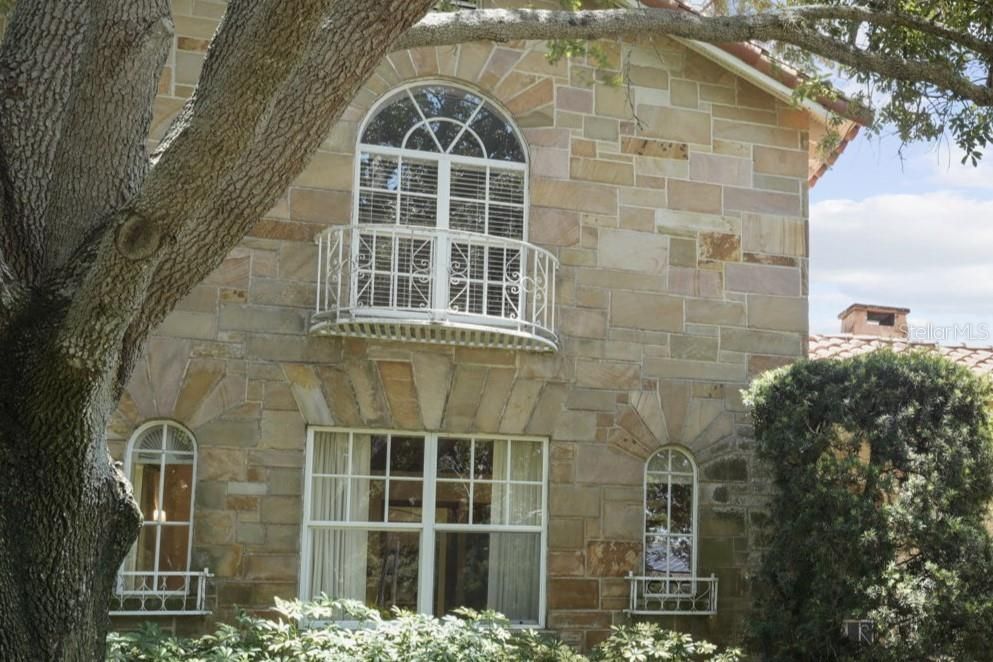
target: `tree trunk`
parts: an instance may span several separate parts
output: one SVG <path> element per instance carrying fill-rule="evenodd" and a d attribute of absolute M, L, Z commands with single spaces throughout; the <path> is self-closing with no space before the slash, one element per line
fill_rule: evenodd
<path fill-rule="evenodd" d="M 114 388 L 107 388 L 100 374 L 75 368 L 50 349 L 44 352 L 46 324 L 38 323 L 36 314 L 21 333 L 0 338 L 0 358 L 5 372 L 0 378 L 0 660 L 102 660 L 109 623 L 108 610 L 116 573 L 138 532 L 142 519 L 123 473 L 111 461 L 106 449 L 105 424 L 115 402 Z"/>

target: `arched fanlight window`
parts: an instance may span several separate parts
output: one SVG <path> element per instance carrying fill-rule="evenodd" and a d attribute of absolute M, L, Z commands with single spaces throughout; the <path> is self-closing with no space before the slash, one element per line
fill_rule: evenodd
<path fill-rule="evenodd" d="M 666 447 L 656 452 L 647 461 L 645 479 L 645 515 L 644 570 L 646 575 L 670 576 L 675 575 L 696 576 L 697 497 L 695 464 L 688 454 L 676 447 Z"/>
<path fill-rule="evenodd" d="M 354 223 L 360 228 L 354 249 L 356 305 L 410 309 L 445 309 L 464 313 L 513 318 L 520 309 L 522 252 L 517 242 L 526 238 L 527 176 L 526 151 L 515 127 L 491 102 L 470 91 L 445 83 L 414 84 L 394 92 L 374 109 L 365 123 L 358 148 Z"/>
<path fill-rule="evenodd" d="M 136 430 L 128 444 L 126 467 L 144 521 L 137 542 L 125 562 L 121 577 L 126 590 L 143 591 L 186 591 L 191 550 L 197 452 L 195 438 L 186 428 L 169 421 L 154 421 L 146 423 Z"/>

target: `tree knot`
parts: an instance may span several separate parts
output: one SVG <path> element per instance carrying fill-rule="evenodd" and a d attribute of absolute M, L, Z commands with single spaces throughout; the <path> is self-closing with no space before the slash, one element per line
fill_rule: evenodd
<path fill-rule="evenodd" d="M 162 242 L 162 231 L 159 223 L 144 215 L 134 212 L 127 212 L 127 216 L 119 225 L 116 231 L 115 242 L 118 252 L 127 259 L 137 261 L 149 258 L 159 249 Z"/>

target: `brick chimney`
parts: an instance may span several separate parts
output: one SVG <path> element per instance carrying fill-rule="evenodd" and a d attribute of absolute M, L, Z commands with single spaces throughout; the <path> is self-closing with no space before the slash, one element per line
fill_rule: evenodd
<path fill-rule="evenodd" d="M 906 308 L 853 303 L 837 316 L 842 322 L 842 333 L 885 337 L 908 338 L 907 314 L 911 311 Z"/>

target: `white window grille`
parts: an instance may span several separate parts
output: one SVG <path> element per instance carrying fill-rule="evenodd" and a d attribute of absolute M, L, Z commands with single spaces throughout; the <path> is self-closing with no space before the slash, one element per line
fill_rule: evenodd
<path fill-rule="evenodd" d="M 666 447 L 653 454 L 646 463 L 645 486 L 643 576 L 628 575 L 631 586 L 630 612 L 642 614 L 690 614 L 715 613 L 717 601 L 717 579 L 699 577 L 697 573 L 697 521 L 698 503 L 696 466 L 689 454 L 676 447 Z"/>
<path fill-rule="evenodd" d="M 315 330 L 344 335 L 400 335 L 396 339 L 408 339 L 554 350 L 554 284 L 557 261 L 550 253 L 526 242 L 528 186 L 525 150 L 514 126 L 489 102 L 470 91 L 444 84 L 417 84 L 400 89 L 374 110 L 363 130 L 358 151 L 354 221 L 351 228 L 332 228 L 320 237 L 319 286 Z M 395 329 L 401 320 L 446 329 L 442 334 L 418 333 Z"/>
<path fill-rule="evenodd" d="M 190 572 L 197 455 L 196 440 L 187 429 L 172 421 L 151 421 L 139 427 L 132 436 L 127 447 L 125 469 L 131 481 L 135 496 L 144 518 L 138 539 L 126 558 L 118 576 L 115 593 L 116 601 L 111 613 L 206 613 L 208 570 Z"/>
<path fill-rule="evenodd" d="M 308 433 L 300 595 L 305 598 L 325 593 L 332 597 L 359 600 L 386 613 L 395 606 L 441 616 L 460 606 L 501 611 L 515 624 L 543 627 L 547 516 L 547 441 L 533 438 L 400 433 L 314 428 Z"/>

